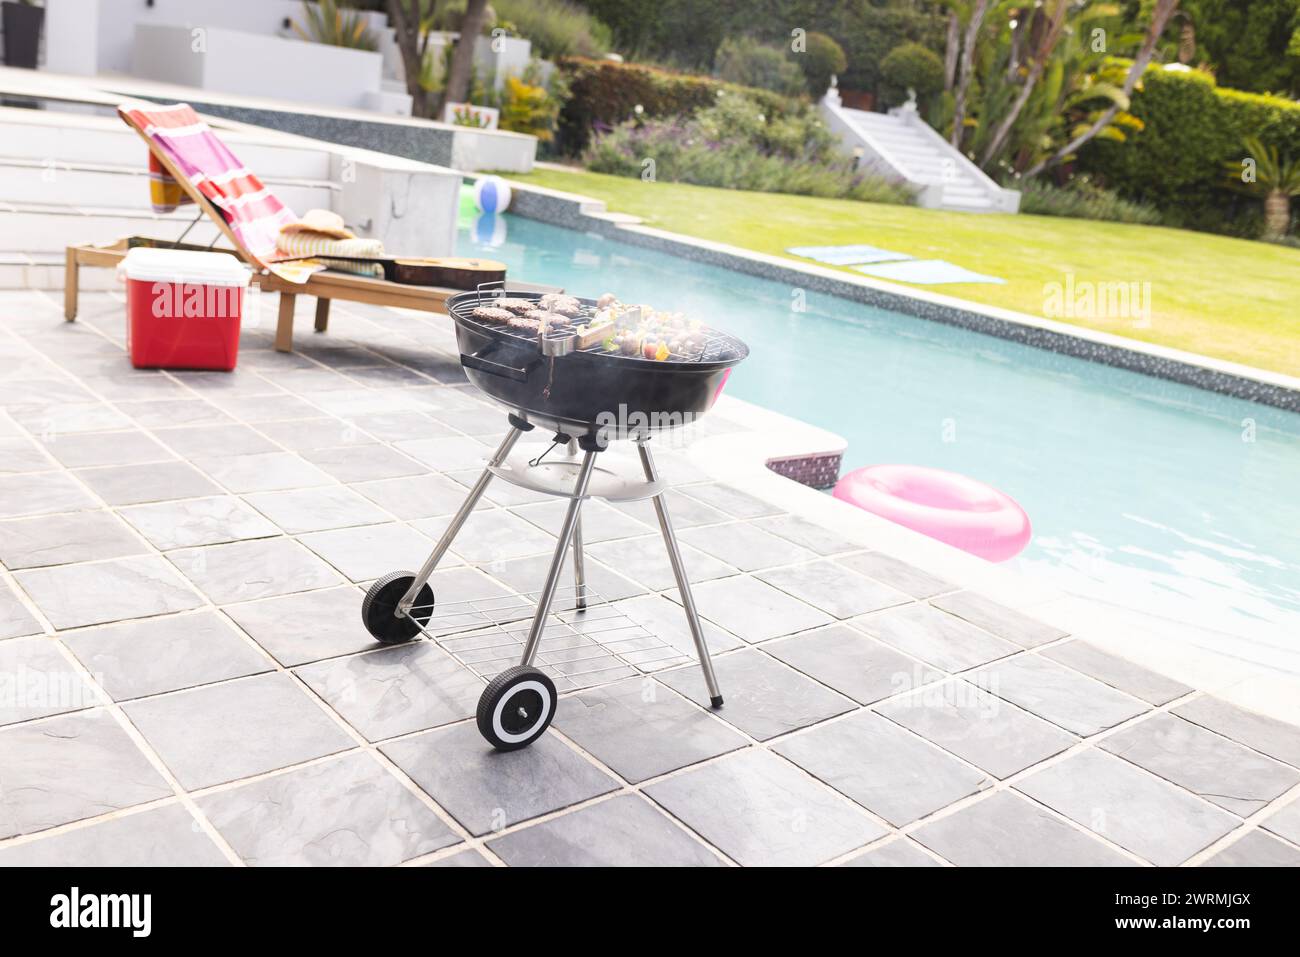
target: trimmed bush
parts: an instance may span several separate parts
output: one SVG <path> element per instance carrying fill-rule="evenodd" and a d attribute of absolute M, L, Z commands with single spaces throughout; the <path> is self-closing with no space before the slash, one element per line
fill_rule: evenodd
<path fill-rule="evenodd" d="M 839 77 L 839 86 L 848 89 L 870 91 L 881 95 L 889 78 L 883 68 L 883 62 L 890 52 L 906 42 L 916 42 L 942 55 L 946 36 L 946 18 L 934 12 L 922 12 L 902 7 L 878 7 L 865 3 L 844 4 L 837 12 L 838 22 L 833 26 L 824 27 L 844 48 L 848 63 L 845 73 Z"/>
<path fill-rule="evenodd" d="M 798 65 L 790 59 L 782 49 L 761 44 L 747 37 L 725 39 L 717 51 L 715 73 L 719 79 L 740 85 L 769 90 L 785 96 L 798 96 L 806 91 L 804 76 Z"/>
<path fill-rule="evenodd" d="M 1232 194 L 1224 188 L 1223 166 L 1244 157 L 1243 137 L 1252 134 L 1284 154 L 1300 157 L 1300 104 L 1276 97 L 1218 88 L 1211 77 L 1198 71 L 1174 71 L 1151 66 L 1132 99 L 1131 111 L 1145 126 L 1122 143 L 1097 139 L 1082 149 L 1077 166 L 1126 199 L 1158 206 L 1169 224 L 1248 236 L 1258 227 L 1257 202 Z"/>
<path fill-rule="evenodd" d="M 595 172 L 727 188 L 892 203 L 909 203 L 911 198 L 909 191 L 868 174 L 855 171 L 853 162 L 835 153 L 834 138 L 811 107 L 796 115 L 774 118 L 764 115 L 757 106 L 738 97 L 729 97 L 689 118 L 680 117 L 642 122 L 628 122 L 596 139 L 583 157 L 586 167 Z"/>
<path fill-rule="evenodd" d="M 917 42 L 907 42 L 893 49 L 881 62 L 882 89 L 887 105 L 892 106 L 905 101 L 908 88 L 915 90 L 918 102 L 923 104 L 936 94 L 942 91 L 944 84 L 944 67 L 942 59 L 935 52 Z"/>
<path fill-rule="evenodd" d="M 533 56 L 552 60 L 562 56 L 577 56 L 598 57 L 608 52 L 612 44 L 611 32 L 606 26 L 585 10 L 569 0 L 492 0 L 491 5 L 499 23 L 505 21 L 521 36 L 531 40 Z"/>
<path fill-rule="evenodd" d="M 722 96 L 736 96 L 756 104 L 768 117 L 777 118 L 798 107 L 796 102 L 772 92 L 729 84 L 711 77 L 683 74 L 647 66 L 581 58 L 562 58 L 557 64 L 567 79 L 570 96 L 560 115 L 559 127 L 562 152 L 572 155 L 580 153 L 588 145 L 593 131 L 605 132 L 634 117 L 645 119 L 688 117 L 717 103 Z"/>
<path fill-rule="evenodd" d="M 795 60 L 802 69 L 809 94 L 815 100 L 820 100 L 829 87 L 832 76 L 842 74 L 847 68 L 847 60 L 843 49 L 835 40 L 823 33 L 811 32 L 805 36 L 806 46 L 804 52 L 795 54 Z"/>
<path fill-rule="evenodd" d="M 1152 205 L 1125 200 L 1114 191 L 1098 187 L 1085 176 L 1079 176 L 1063 187 L 1039 179 L 1003 184 L 1021 191 L 1020 213 L 1150 225 L 1158 225 L 1164 222 L 1160 210 Z"/>

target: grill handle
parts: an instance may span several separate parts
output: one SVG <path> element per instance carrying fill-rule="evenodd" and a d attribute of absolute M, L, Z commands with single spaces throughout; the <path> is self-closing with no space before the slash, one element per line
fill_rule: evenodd
<path fill-rule="evenodd" d="M 541 361 L 540 357 L 530 360 L 522 368 L 489 360 L 477 355 L 462 353 L 460 357 L 462 366 L 486 373 L 519 381 L 526 381 L 530 373 Z"/>

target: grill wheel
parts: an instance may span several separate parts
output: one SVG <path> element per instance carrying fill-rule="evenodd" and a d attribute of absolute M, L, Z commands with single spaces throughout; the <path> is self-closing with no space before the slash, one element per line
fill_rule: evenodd
<path fill-rule="evenodd" d="M 409 616 L 398 616 L 394 614 L 398 604 L 414 580 L 414 574 L 408 571 L 395 571 L 384 576 L 373 583 L 363 600 L 362 617 L 365 628 L 376 640 L 386 644 L 398 644 L 413 640 L 420 632 L 420 626 L 425 625 L 431 616 L 435 600 L 432 588 L 426 583 L 418 593 Z"/>
<path fill-rule="evenodd" d="M 554 716 L 557 699 L 554 683 L 545 673 L 534 667 L 517 665 L 503 671 L 493 678 L 481 696 L 477 708 L 476 718 L 478 729 L 485 739 L 499 751 L 512 751 L 526 747 L 546 731 Z"/>

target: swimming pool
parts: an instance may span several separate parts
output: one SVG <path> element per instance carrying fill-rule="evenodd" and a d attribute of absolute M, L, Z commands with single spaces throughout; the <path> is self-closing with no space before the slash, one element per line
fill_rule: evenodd
<path fill-rule="evenodd" d="M 982 479 L 1016 497 L 1032 518 L 1035 538 L 1010 566 L 1059 588 L 1132 612 L 1134 626 L 1300 675 L 1300 415 L 811 292 L 800 313 L 790 286 L 514 216 L 501 245 L 484 246 L 463 228 L 458 251 L 504 260 L 513 276 L 560 285 L 581 296 L 616 291 L 622 299 L 664 305 L 720 325 L 750 343 L 751 357 L 732 375 L 727 392 L 838 433 L 848 440 L 844 470 L 872 463 L 906 462 L 947 468 Z"/>

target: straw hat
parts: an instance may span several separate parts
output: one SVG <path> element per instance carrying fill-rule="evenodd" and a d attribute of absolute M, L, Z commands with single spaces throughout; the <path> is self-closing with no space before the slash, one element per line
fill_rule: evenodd
<path fill-rule="evenodd" d="M 281 233 L 292 233 L 309 232 L 336 239 L 353 239 L 356 235 L 346 228 L 343 218 L 338 214 L 329 210 L 313 209 L 304 214 L 298 221 L 287 224 L 281 228 Z"/>

